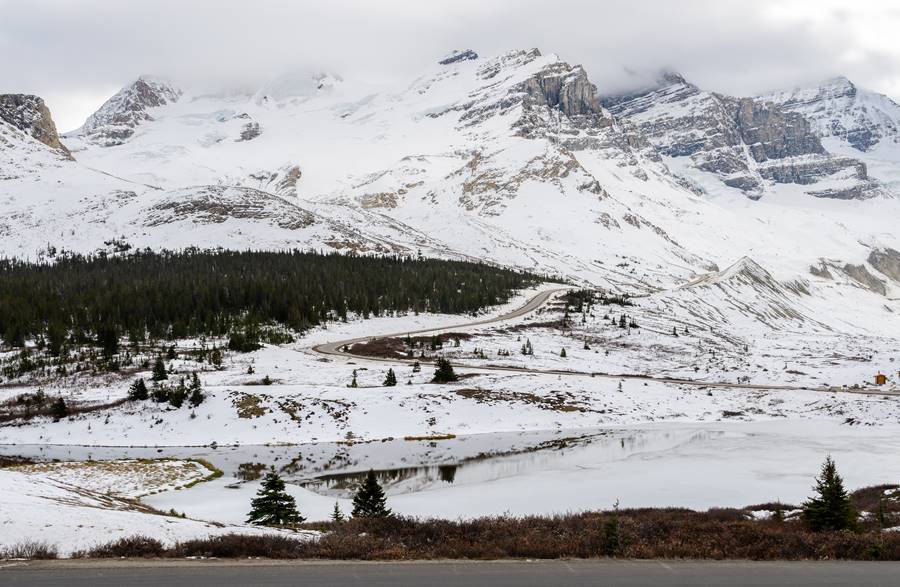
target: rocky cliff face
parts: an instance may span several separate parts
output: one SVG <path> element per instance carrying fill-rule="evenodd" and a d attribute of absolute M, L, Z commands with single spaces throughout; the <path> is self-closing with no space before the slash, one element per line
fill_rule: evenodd
<path fill-rule="evenodd" d="M 819 136 L 841 139 L 858 151 L 868 152 L 883 141 L 895 144 L 900 143 L 900 106 L 886 96 L 857 88 L 851 81 L 844 77 L 838 77 L 813 88 L 801 88 L 767 95 L 760 98 L 774 103 L 784 111 L 799 114 L 808 119 Z"/>
<path fill-rule="evenodd" d="M 670 73 L 662 76 L 656 86 L 626 95 L 606 97 L 601 102 L 618 118 L 631 121 L 642 131 L 663 155 L 674 157 L 689 157 L 693 167 L 716 174 L 725 184 L 742 190 L 750 197 L 761 198 L 768 183 L 789 183 L 809 185 L 838 174 L 845 185 L 833 189 L 834 193 L 822 189 L 819 197 L 854 197 L 868 190 L 866 166 L 856 159 L 830 157 L 809 121 L 800 112 L 786 111 L 771 101 L 749 98 L 737 98 L 701 90 L 679 75 Z"/>
<path fill-rule="evenodd" d="M 183 92 L 166 82 L 147 77 L 141 77 L 120 91 L 103 104 L 100 109 L 88 118 L 82 128 L 75 132 L 82 136 L 89 142 L 103 146 L 113 146 L 122 144 L 134 134 L 136 128 L 143 122 L 154 120 L 149 110 L 178 100 Z"/>
<path fill-rule="evenodd" d="M 22 94 L 2 94 L 0 98 L 0 119 L 18 129 L 51 148 L 63 153 L 66 157 L 71 158 L 69 151 L 60 141 L 56 127 L 49 110 L 43 100 L 38 96 Z"/>

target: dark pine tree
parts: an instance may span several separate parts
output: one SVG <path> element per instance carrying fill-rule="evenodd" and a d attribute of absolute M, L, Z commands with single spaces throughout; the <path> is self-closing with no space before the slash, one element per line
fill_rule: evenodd
<path fill-rule="evenodd" d="M 802 518 L 810 528 L 815 531 L 852 529 L 856 526 L 857 518 L 857 513 L 851 504 L 849 496 L 843 485 L 843 480 L 837 472 L 834 461 L 828 456 L 817 479 L 814 489 L 817 495 L 813 496 L 803 504 Z"/>
<path fill-rule="evenodd" d="M 385 379 L 383 383 L 384 386 L 397 386 L 397 381 L 396 376 L 393 369 L 389 368 Z"/>
<path fill-rule="evenodd" d="M 387 517 L 391 515 L 391 510 L 386 507 L 386 497 L 382 488 L 378 482 L 374 471 L 370 470 L 353 500 L 353 508 L 352 513 L 353 517 Z"/>
<path fill-rule="evenodd" d="M 170 389 L 168 399 L 170 405 L 176 408 L 180 408 L 183 404 L 188 394 L 183 376 L 179 381 L 178 385 Z"/>
<path fill-rule="evenodd" d="M 251 502 L 251 510 L 246 521 L 252 524 L 268 526 L 294 526 L 306 521 L 297 509 L 294 498 L 285 491 L 285 484 L 275 470 L 273 466 L 267 474 L 257 495 Z"/>
<path fill-rule="evenodd" d="M 155 382 L 162 381 L 168 379 L 168 374 L 165 367 L 162 357 L 158 357 L 154 363 L 152 370 L 151 380 Z"/>
<path fill-rule="evenodd" d="M 149 399 L 149 391 L 142 377 L 131 384 L 128 393 L 128 398 L 131 400 L 135 400 L 140 401 Z"/>
<path fill-rule="evenodd" d="M 343 513 L 339 506 L 338 502 L 336 500 L 331 516 L 331 521 L 337 523 L 344 522 L 345 518 Z"/>
<path fill-rule="evenodd" d="M 192 374 L 190 383 L 188 387 L 188 400 L 191 406 L 195 407 L 201 404 L 205 399 L 205 398 L 199 378 L 196 372 Z"/>
<path fill-rule="evenodd" d="M 51 407 L 51 413 L 53 417 L 57 421 L 68 416 L 68 407 L 65 401 L 62 397 L 58 397 L 53 403 Z"/>
<path fill-rule="evenodd" d="M 458 380 L 452 365 L 446 358 L 441 357 L 435 361 L 436 369 L 432 382 L 441 383 L 453 382 Z"/>

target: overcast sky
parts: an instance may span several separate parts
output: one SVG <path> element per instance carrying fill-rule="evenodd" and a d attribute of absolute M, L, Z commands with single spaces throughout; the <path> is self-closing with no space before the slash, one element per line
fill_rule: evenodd
<path fill-rule="evenodd" d="M 471 48 L 485 56 L 513 48 L 539 47 L 545 53 L 555 52 L 570 63 L 582 63 L 602 93 L 623 90 L 662 68 L 677 70 L 703 88 L 743 95 L 815 82 L 842 73 L 858 83 L 900 99 L 900 2 L 888 0 L 553 0 L 325 0 L 194 0 L 0 0 L 0 93 L 21 92 L 44 96 L 61 130 L 74 129 L 114 91 L 144 72 L 169 77 L 182 84 L 220 82 L 255 85 L 288 69 L 305 68 L 337 72 L 346 78 L 405 82 L 452 48 Z"/>

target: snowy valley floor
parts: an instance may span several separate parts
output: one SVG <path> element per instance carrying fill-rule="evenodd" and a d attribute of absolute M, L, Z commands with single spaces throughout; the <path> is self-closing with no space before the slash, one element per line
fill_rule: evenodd
<path fill-rule="evenodd" d="M 792 504 L 804 500 L 825 454 L 832 454 L 851 489 L 900 479 L 900 404 L 894 375 L 881 393 L 851 394 L 843 388 L 866 387 L 874 370 L 890 372 L 895 344 L 891 339 L 807 330 L 706 330 L 663 300 L 636 301 L 635 307 L 596 306 L 561 323 L 565 307 L 555 301 L 538 312 L 500 324 L 453 330 L 433 352 L 428 337 L 400 354 L 426 355 L 418 372 L 410 365 L 317 354 L 311 347 L 327 341 L 458 324 L 461 317 L 425 315 L 357 320 L 316 330 L 293 343 L 244 354 L 227 352 L 221 370 L 183 356 L 168 362 L 174 377 L 198 370 L 208 399 L 194 409 L 140 400 L 55 421 L 44 416 L 0 425 L 0 455 L 67 461 L 169 458 L 184 467 L 175 475 L 136 474 L 133 467 L 113 467 L 102 476 L 83 474 L 83 464 L 56 475 L 52 467 L 0 469 L 1 532 L 4 545 L 23 540 L 45 540 L 77 548 L 142 530 L 169 539 L 230 531 L 242 524 L 264 468 L 274 464 L 285 476 L 303 514 L 313 521 L 327 518 L 336 500 L 345 511 L 360 473 L 375 468 L 387 489 L 391 508 L 402 514 L 453 518 L 483 515 L 547 513 L 644 506 L 736 507 L 777 500 Z M 21 381 L 0 387 L 0 401 L 39 390 L 75 402 L 112 403 L 124 397 L 130 381 L 149 372 L 71 377 L 54 381 Z M 615 374 L 644 374 L 732 383 L 749 378 L 752 383 L 817 388 L 834 385 L 835 391 L 723 388 L 614 377 L 478 371 L 483 364 Z M 436 354 L 450 357 L 461 377 L 455 384 L 430 384 L 434 369 L 426 361 Z M 200 458 L 225 472 L 223 476 L 199 482 L 194 460 Z M 147 513 L 145 506 L 184 513 L 189 519 Z M 614 323 L 624 311 L 639 327 L 621 329 Z M 389 366 L 396 370 L 398 386 L 381 386 Z M 525 292 L 493 315 L 515 308 L 535 292 Z M 535 354 L 520 353 L 529 341 Z M 358 387 L 349 387 L 355 369 Z M 196 342 L 180 341 L 179 350 Z"/>

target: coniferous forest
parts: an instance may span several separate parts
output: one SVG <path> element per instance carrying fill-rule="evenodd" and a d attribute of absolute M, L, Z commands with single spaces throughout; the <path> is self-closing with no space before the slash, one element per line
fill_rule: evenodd
<path fill-rule="evenodd" d="M 368 317 L 397 311 L 467 313 L 506 301 L 511 292 L 544 279 L 535 275 L 476 263 L 391 256 L 380 257 L 304 252 L 247 252 L 190 250 L 181 252 L 139 252 L 126 256 L 84 256 L 70 253 L 50 263 L 34 263 L 12 260 L 0 260 L 0 333 L 6 345 L 21 346 L 27 338 L 44 338 L 50 348 L 70 340 L 114 347 L 119 338 L 127 336 L 131 340 L 174 339 L 198 335 L 218 336 L 254 328 L 262 324 L 278 324 L 299 332 L 331 320 L 344 320 L 350 314 Z"/>

